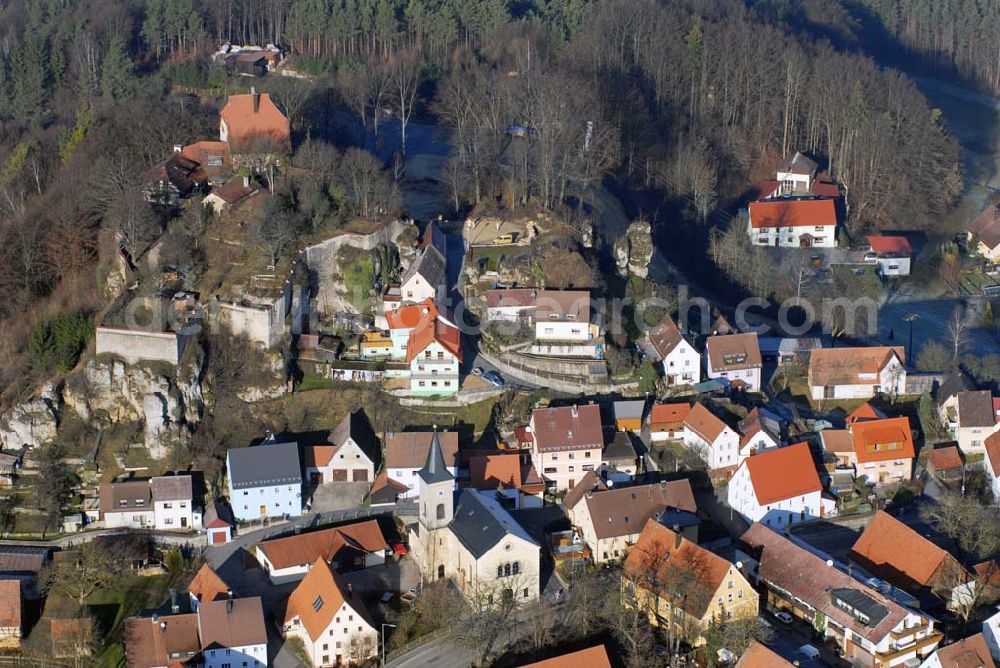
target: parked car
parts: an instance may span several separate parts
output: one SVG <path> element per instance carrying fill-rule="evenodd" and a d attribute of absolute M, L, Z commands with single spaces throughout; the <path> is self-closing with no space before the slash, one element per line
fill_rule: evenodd
<path fill-rule="evenodd" d="M 474 376 L 482 376 L 484 372 L 483 368 L 481 367 L 474 367 L 471 371 L 471 375 Z"/>
<path fill-rule="evenodd" d="M 869 263 L 875 263 L 877 260 L 877 254 L 874 252 L 867 252 L 864 257 L 864 262 Z"/>
<path fill-rule="evenodd" d="M 501 375 L 496 371 L 492 370 L 484 373 L 482 377 L 484 380 L 497 387 L 501 387 L 504 385 L 504 381 Z"/>
<path fill-rule="evenodd" d="M 800 653 L 801 653 L 809 659 L 812 660 L 816 659 L 820 657 L 820 653 L 818 649 L 814 646 L 810 644 L 804 644 L 798 648 Z"/>
<path fill-rule="evenodd" d="M 780 611 L 775 613 L 774 617 L 784 624 L 790 624 L 793 622 L 793 618 L 791 614 L 784 611 Z"/>

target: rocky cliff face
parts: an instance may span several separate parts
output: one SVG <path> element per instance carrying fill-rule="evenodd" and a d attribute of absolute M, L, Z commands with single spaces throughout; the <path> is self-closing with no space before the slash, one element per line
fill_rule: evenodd
<path fill-rule="evenodd" d="M 648 266 L 654 251 L 651 235 L 651 227 L 649 223 L 644 221 L 635 221 L 629 225 L 625 235 L 617 240 L 614 245 L 614 257 L 618 273 L 624 277 L 633 275 L 645 278 L 648 274 Z"/>
<path fill-rule="evenodd" d="M 52 441 L 57 437 L 60 417 L 70 410 L 86 423 L 119 423 L 140 422 L 144 424 L 144 440 L 151 457 L 158 459 L 166 457 L 171 446 L 187 439 L 193 426 L 201 420 L 203 408 L 200 361 L 181 365 L 176 370 L 165 367 L 161 369 L 143 365 L 129 365 L 118 359 L 99 359 L 90 361 L 75 373 L 61 386 L 48 386 L 39 396 L 19 405 L 0 420 L 0 442 L 5 448 L 38 447 Z"/>

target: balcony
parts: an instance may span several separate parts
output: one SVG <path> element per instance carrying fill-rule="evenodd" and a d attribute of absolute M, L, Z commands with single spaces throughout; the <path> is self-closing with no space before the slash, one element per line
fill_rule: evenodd
<path fill-rule="evenodd" d="M 875 659 L 883 665 L 887 666 L 893 661 L 909 654 L 915 653 L 919 656 L 922 652 L 929 651 L 942 640 L 943 636 L 940 632 L 935 632 L 920 639 L 915 642 L 904 645 L 897 643 L 893 643 L 888 651 L 884 652 L 878 652 Z"/>
<path fill-rule="evenodd" d="M 889 635 L 894 640 L 900 640 L 906 638 L 908 638 L 920 633 L 925 632 L 929 629 L 930 625 L 928 621 L 924 621 L 922 624 L 907 628 L 901 629 L 898 631 L 891 631 Z"/>

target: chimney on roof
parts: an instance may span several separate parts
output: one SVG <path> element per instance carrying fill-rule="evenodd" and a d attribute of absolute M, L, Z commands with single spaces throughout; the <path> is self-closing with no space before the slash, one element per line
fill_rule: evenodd
<path fill-rule="evenodd" d="M 173 152 L 176 153 L 181 153 L 183 148 L 183 146 L 179 144 L 175 144 L 173 147 Z"/>
<path fill-rule="evenodd" d="M 230 598 L 226 600 L 226 610 L 227 614 L 231 614 L 233 609 L 233 600 L 234 599 Z"/>
<path fill-rule="evenodd" d="M 256 91 L 255 87 L 251 87 L 251 93 L 253 101 L 253 113 L 258 113 L 260 104 L 260 95 Z"/>
<path fill-rule="evenodd" d="M 347 585 L 347 590 L 349 594 L 352 594 L 353 592 L 352 584 L 348 582 Z"/>
<path fill-rule="evenodd" d="M 166 622 L 160 622 L 160 629 L 165 632 L 167 626 Z"/>
<path fill-rule="evenodd" d="M 177 597 L 177 592 L 172 588 L 168 591 L 170 592 L 171 606 L 171 610 L 174 615 L 180 612 L 180 608 L 179 603 Z"/>
<path fill-rule="evenodd" d="M 243 175 L 243 185 L 245 189 L 246 189 L 250 187 L 250 179 L 249 175 L 245 175 L 244 177 Z"/>
<path fill-rule="evenodd" d="M 578 406 L 579 405 L 575 404 L 572 407 L 572 412 L 571 410 L 572 415 L 574 418 L 578 417 Z"/>

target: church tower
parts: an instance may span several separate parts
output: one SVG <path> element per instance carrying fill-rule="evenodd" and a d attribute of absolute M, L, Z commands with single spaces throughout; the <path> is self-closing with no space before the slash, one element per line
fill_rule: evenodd
<path fill-rule="evenodd" d="M 448 526 L 453 518 L 454 510 L 454 478 L 446 466 L 441 448 L 437 431 L 435 429 L 424 467 L 418 471 L 419 482 L 418 486 L 419 500 L 419 521 L 422 528 L 431 531 Z"/>

